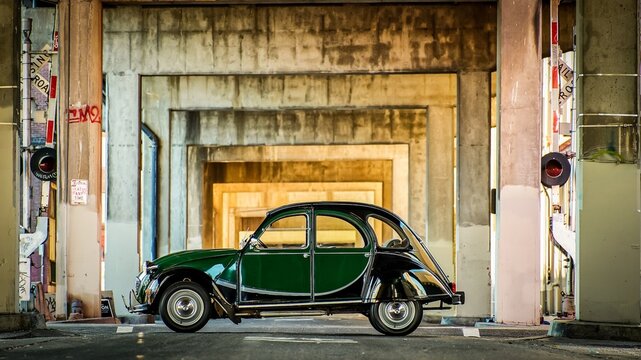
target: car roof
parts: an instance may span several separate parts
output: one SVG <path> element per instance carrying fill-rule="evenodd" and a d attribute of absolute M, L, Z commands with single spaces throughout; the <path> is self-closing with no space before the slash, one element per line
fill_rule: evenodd
<path fill-rule="evenodd" d="M 393 219 L 397 221 L 401 221 L 400 217 L 386 209 L 372 204 L 358 202 L 336 201 L 317 201 L 315 202 L 305 202 L 288 204 L 271 210 L 267 212 L 267 216 L 269 216 L 285 211 L 307 208 L 311 207 L 315 209 L 330 210 L 335 210 L 353 213 L 362 218 L 370 214 L 374 214 Z"/>

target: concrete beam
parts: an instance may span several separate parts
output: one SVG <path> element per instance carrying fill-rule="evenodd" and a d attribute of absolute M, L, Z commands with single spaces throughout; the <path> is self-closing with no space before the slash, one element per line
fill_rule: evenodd
<path fill-rule="evenodd" d="M 373 6 L 346 4 L 342 5 L 278 6 L 211 6 L 199 8 L 191 7 L 122 7 L 106 8 L 104 13 L 105 33 L 105 72 L 135 71 L 144 74 L 239 74 L 384 72 L 389 73 L 418 72 L 455 72 L 462 69 L 492 71 L 496 66 L 496 6 L 492 4 L 442 4 L 427 6 L 389 4 Z"/>
<path fill-rule="evenodd" d="M 102 23 L 101 19 L 102 7 L 100 0 L 77 1 L 63 0 L 59 3 L 60 21 L 60 111 L 58 144 L 60 151 L 60 171 L 58 181 L 60 197 L 58 207 L 58 238 L 62 252 L 57 252 L 62 261 L 57 270 L 57 301 L 62 296 L 57 313 L 65 316 L 68 311 L 65 304 L 73 299 L 83 300 L 84 317 L 100 317 L 100 240 L 102 235 L 101 206 L 102 182 L 101 163 L 102 71 Z M 76 180 L 86 181 L 86 190 L 81 198 L 75 198 L 72 193 Z"/>
<path fill-rule="evenodd" d="M 491 83 L 490 72 L 461 72 L 458 77 L 458 107 L 457 137 L 458 143 L 457 152 L 457 179 L 456 260 L 456 282 L 459 289 L 466 292 L 466 306 L 457 307 L 457 316 L 483 318 L 491 315 L 490 232 L 489 193 L 490 189 L 490 157 Z"/>
<path fill-rule="evenodd" d="M 18 313 L 19 306 L 18 283 L 18 264 L 19 260 L 18 237 L 18 211 L 19 197 L 17 191 L 20 187 L 17 158 L 18 150 L 17 132 L 18 126 L 18 102 L 20 98 L 18 84 L 20 51 L 19 42 L 20 15 L 18 2 L 11 0 L 0 0 L 0 48 L 4 49 L 5 55 L 0 56 L 0 202 L 2 206 L 2 216 L 0 216 L 0 314 L 13 314 Z M 0 332 L 4 328 L 0 318 Z"/>
<path fill-rule="evenodd" d="M 541 134 L 541 0 L 525 0 L 517 2 L 499 1 L 499 132 L 499 199 L 497 213 L 498 223 L 496 261 L 496 318 L 498 322 L 535 325 L 540 323 L 540 246 L 541 242 L 540 225 L 540 178 Z"/>

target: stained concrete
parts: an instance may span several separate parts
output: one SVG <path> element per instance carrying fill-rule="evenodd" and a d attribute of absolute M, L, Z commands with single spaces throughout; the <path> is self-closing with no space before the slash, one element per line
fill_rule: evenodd
<path fill-rule="evenodd" d="M 496 7 L 492 4 L 458 4 L 460 5 L 402 6 L 397 5 L 287 6 L 264 7 L 258 6 L 239 6 L 195 8 L 160 8 L 120 7 L 104 9 L 104 55 L 106 72 L 132 71 L 145 74 L 226 73 L 342 72 L 355 70 L 384 72 L 417 71 L 443 72 L 463 69 L 493 70 L 496 64 Z"/>
<path fill-rule="evenodd" d="M 499 20 L 500 24 L 499 79 L 499 171 L 497 216 L 498 220 L 495 258 L 497 271 L 496 276 L 496 318 L 498 322 L 526 324 L 533 325 L 540 322 L 540 267 L 541 231 L 540 178 L 541 134 L 541 39 L 540 34 L 541 2 L 536 0 L 518 2 L 499 2 Z"/>

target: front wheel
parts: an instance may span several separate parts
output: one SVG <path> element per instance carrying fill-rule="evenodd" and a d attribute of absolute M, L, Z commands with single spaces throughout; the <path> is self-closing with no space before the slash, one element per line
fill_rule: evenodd
<path fill-rule="evenodd" d="M 160 314 L 163 321 L 167 327 L 177 332 L 195 332 L 204 327 L 208 320 L 211 310 L 211 302 L 209 297 L 201 285 L 196 283 L 187 281 L 182 281 L 170 285 L 163 294 L 160 303 Z"/>
<path fill-rule="evenodd" d="M 384 301 L 372 304 L 369 315 L 370 322 L 375 329 L 380 332 L 387 335 L 403 336 L 412 333 L 418 327 L 422 320 L 423 312 L 421 305 L 416 301 Z"/>

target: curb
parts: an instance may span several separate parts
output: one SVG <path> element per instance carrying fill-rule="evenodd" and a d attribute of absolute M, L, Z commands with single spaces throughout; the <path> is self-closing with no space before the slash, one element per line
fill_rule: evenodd
<path fill-rule="evenodd" d="M 604 340 L 627 341 L 641 342 L 641 326 L 637 325 L 629 325 L 610 323 L 588 322 L 573 320 L 554 320 L 547 335 L 554 337 L 564 337 L 578 339 L 591 339 Z"/>

